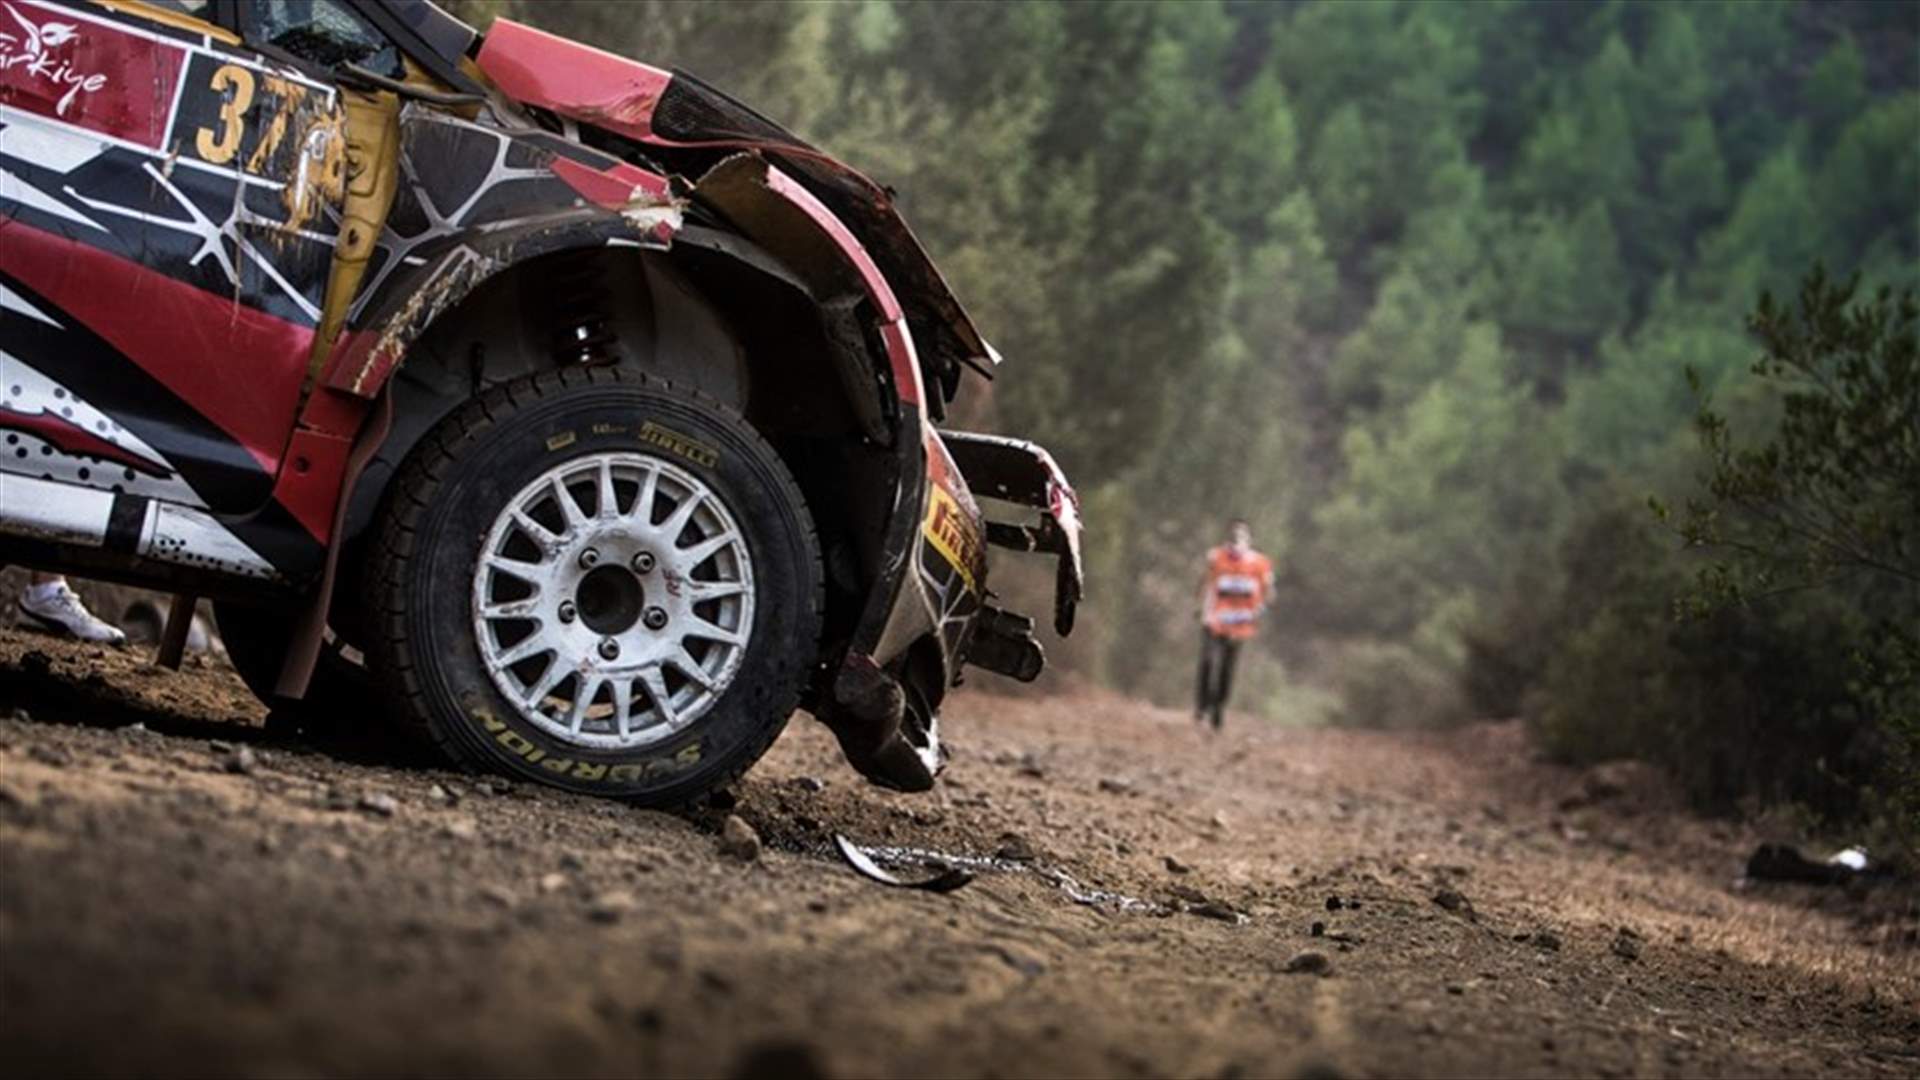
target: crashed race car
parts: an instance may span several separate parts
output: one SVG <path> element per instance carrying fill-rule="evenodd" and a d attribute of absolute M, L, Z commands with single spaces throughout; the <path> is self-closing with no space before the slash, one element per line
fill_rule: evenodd
<path fill-rule="evenodd" d="M 890 192 L 704 83 L 501 19 L 484 35 L 423 0 L 0 0 L 0 562 L 64 570 L 210 598 L 233 662 L 251 689 L 314 731 L 381 719 L 423 733 L 459 764 L 652 805 L 682 804 L 741 774 L 767 749 L 797 706 L 825 721 L 862 775 L 898 790 L 928 789 L 942 765 L 938 711 L 967 664 L 1030 680 L 1044 663 L 1030 620 L 988 602 L 986 544 L 1056 557 L 1055 629 L 1067 633 L 1082 591 L 1077 498 L 1048 453 L 1029 442 L 937 428 L 968 370 L 990 377 L 998 361 L 892 204 Z"/>

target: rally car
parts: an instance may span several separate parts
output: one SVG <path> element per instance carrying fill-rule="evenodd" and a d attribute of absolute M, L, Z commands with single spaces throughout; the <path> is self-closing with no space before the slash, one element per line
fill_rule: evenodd
<path fill-rule="evenodd" d="M 1027 442 L 937 428 L 968 369 L 989 377 L 999 361 L 899 215 L 887 190 L 690 75 L 645 65 L 501 18 L 483 35 L 424 0 L 0 0 L 0 559 L 209 597 L 234 664 L 254 691 L 319 728 L 379 715 L 426 736 L 460 764 L 650 804 L 683 803 L 740 774 L 768 747 L 798 705 L 828 723 L 856 770 L 905 791 L 929 788 L 943 760 L 937 711 L 966 664 L 1031 679 L 1044 663 L 1030 619 L 992 606 L 985 545 L 997 544 L 1056 557 L 1055 629 L 1066 634 L 1082 592 L 1077 498 L 1048 453 Z"/>

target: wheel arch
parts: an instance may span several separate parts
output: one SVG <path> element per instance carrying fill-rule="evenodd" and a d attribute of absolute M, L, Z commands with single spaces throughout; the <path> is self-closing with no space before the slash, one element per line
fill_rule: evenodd
<path fill-rule="evenodd" d="M 860 603 L 878 573 L 887 515 L 903 475 L 899 447 L 903 407 L 895 393 L 876 314 L 863 294 L 824 297 L 772 253 L 735 232 L 687 224 L 676 232 L 672 246 L 607 242 L 589 230 L 571 243 L 514 248 L 519 259 L 470 274 L 428 323 L 411 332 L 404 359 L 392 365 L 377 392 L 390 407 L 391 424 L 349 490 L 338 543 L 347 553 L 333 596 L 357 594 L 357 550 L 364 544 L 400 464 L 435 423 L 488 386 L 519 375 L 574 364 L 624 364 L 702 391 L 737 409 L 773 444 L 800 484 L 827 552 L 831 580 L 827 641 L 846 637 L 862 612 Z"/>

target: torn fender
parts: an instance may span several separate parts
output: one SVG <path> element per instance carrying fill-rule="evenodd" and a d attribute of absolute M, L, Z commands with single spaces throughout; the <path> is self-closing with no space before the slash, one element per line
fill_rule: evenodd
<path fill-rule="evenodd" d="M 611 212 L 598 205 L 577 207 L 514 221 L 498 228 L 475 230 L 434 260 L 382 291 L 335 347 L 324 381 L 329 388 L 368 398 L 375 396 L 410 348 L 440 316 L 453 309 L 484 282 L 522 262 L 559 251 L 618 245 L 666 250 L 682 219 L 677 205 L 642 203 L 621 212 Z"/>
<path fill-rule="evenodd" d="M 757 112 L 685 72 L 667 71 L 501 18 L 493 23 L 476 58 L 477 67 L 507 96 L 656 147 L 753 150 L 769 156 L 787 182 L 818 204 L 857 245 L 846 247 L 850 258 L 869 263 L 891 286 L 942 388 L 942 401 L 953 397 L 962 364 L 989 376 L 999 360 L 895 206 L 891 192 L 858 171 L 815 148 Z"/>
<path fill-rule="evenodd" d="M 914 339 L 894 289 L 859 239 L 809 191 L 756 153 L 739 153 L 720 162 L 702 176 L 691 192 L 696 200 L 720 212 L 739 233 L 773 255 L 804 281 L 817 299 L 864 294 L 871 302 L 887 357 L 893 389 L 901 401 L 916 406 L 923 398 L 923 388 Z"/>
<path fill-rule="evenodd" d="M 475 63 L 502 93 L 516 100 L 549 109 L 564 116 L 641 140 L 653 135 L 653 115 L 674 73 L 504 18 L 496 18 L 486 34 Z"/>
<path fill-rule="evenodd" d="M 682 205 L 664 176 L 537 129 L 508 129 L 481 124 L 414 102 L 401 105 L 391 146 L 390 193 L 383 201 L 374 238 L 346 309 L 345 328 L 318 365 L 326 387 L 370 399 L 430 325 L 493 275 L 536 256 L 570 249 L 616 245 L 666 248 L 680 228 Z"/>
<path fill-rule="evenodd" d="M 943 431 L 940 437 L 975 495 L 1037 510 L 1041 513 L 1036 523 L 987 522 L 987 543 L 1011 549 L 1052 554 L 1058 558 L 1055 605 L 1055 630 L 1063 636 L 1071 633 L 1078 604 L 1085 597 L 1081 547 L 1082 524 L 1078 497 L 1059 466 L 1045 449 L 1029 441 L 992 435 Z"/>

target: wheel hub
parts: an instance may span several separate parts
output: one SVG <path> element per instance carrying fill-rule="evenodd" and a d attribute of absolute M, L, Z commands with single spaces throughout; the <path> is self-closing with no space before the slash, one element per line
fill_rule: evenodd
<path fill-rule="evenodd" d="M 625 632 L 640 620 L 644 605 L 644 588 L 640 579 L 622 565 L 600 565 L 582 575 L 573 595 L 580 620 L 595 634 L 616 635 Z"/>
<path fill-rule="evenodd" d="M 559 740 L 589 748 L 630 748 L 665 739 L 700 718 L 724 695 L 741 665 L 752 630 L 754 601 L 752 556 L 730 508 L 706 483 L 671 462 L 635 452 L 589 454 L 545 471 L 508 500 L 485 538 L 472 584 L 474 628 L 480 655 L 496 687 L 527 719 Z"/>

